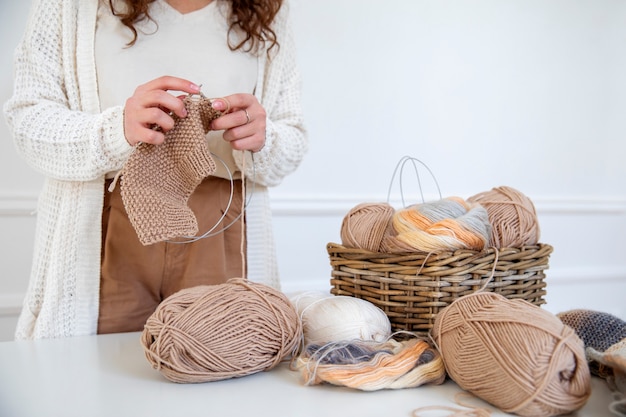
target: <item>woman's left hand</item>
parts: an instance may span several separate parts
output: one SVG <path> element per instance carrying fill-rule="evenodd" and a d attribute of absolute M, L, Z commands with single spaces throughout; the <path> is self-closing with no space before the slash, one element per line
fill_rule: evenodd
<path fill-rule="evenodd" d="M 212 103 L 213 108 L 224 113 L 222 116 L 214 120 L 211 124 L 211 130 L 224 130 L 223 138 L 230 143 L 233 149 L 240 150 L 248 150 L 254 152 L 260 151 L 265 146 L 266 122 L 266 112 L 254 95 L 241 93 L 214 99 Z"/>

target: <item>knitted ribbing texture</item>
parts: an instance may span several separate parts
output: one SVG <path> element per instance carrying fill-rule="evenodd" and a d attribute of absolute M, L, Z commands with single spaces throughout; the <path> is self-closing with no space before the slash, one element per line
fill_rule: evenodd
<path fill-rule="evenodd" d="M 213 109 L 209 99 L 203 97 L 187 96 L 184 101 L 188 114 L 184 119 L 174 115 L 175 125 L 165 136 L 165 142 L 160 145 L 140 143 L 124 165 L 121 178 L 121 194 L 126 211 L 141 243 L 147 245 L 180 237 L 197 235 L 198 227 L 196 217 L 188 205 L 188 200 L 192 193 L 204 178 L 215 172 L 216 167 L 208 146 L 205 135 L 209 130 L 209 123 L 222 114 Z"/>

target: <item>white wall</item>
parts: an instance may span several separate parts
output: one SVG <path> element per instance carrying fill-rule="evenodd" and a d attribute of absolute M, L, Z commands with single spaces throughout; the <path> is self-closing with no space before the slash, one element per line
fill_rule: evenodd
<path fill-rule="evenodd" d="M 359 201 L 385 201 L 394 166 L 404 154 L 421 159 L 434 173 L 444 195 L 466 197 L 499 185 L 513 186 L 532 198 L 538 211 L 543 241 L 555 247 L 548 274 L 548 309 L 555 312 L 577 307 L 607 311 L 626 319 L 626 163 L 626 3 L 622 0 L 385 0 L 291 0 L 304 83 L 304 103 L 312 148 L 300 169 L 273 191 L 276 233 L 284 290 L 329 289 L 330 270 L 325 243 L 338 242 L 341 219 Z M 0 124 L 0 255 L 4 273 L 0 283 L 0 340 L 9 338 L 27 281 L 34 226 L 33 207 L 42 180 L 16 156 L 5 124 Z M 5 102 L 11 90 L 11 52 L 23 28 L 28 2 L 0 1 L 0 101 Z M 417 185 L 408 173 L 404 185 L 409 201 L 418 202 Z M 428 199 L 436 196 L 435 184 L 426 180 L 423 185 Z M 398 183 L 393 190 L 393 202 L 398 203 Z"/>

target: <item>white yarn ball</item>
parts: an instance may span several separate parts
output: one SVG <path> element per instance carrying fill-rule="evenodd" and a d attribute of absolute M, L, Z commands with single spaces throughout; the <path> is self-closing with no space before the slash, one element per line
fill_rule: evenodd
<path fill-rule="evenodd" d="M 392 332 L 390 320 L 382 310 L 369 301 L 347 296 L 334 296 L 322 293 L 309 292 L 300 294 L 290 298 L 301 318 L 305 345 L 313 344 L 320 345 L 333 342 L 356 340 L 383 342 L 389 339 Z"/>
<path fill-rule="evenodd" d="M 303 311 L 309 306 L 313 303 L 325 298 L 334 297 L 329 293 L 318 291 L 304 291 L 293 294 L 288 296 L 289 299 L 294 306 L 299 316 L 301 317 Z"/>

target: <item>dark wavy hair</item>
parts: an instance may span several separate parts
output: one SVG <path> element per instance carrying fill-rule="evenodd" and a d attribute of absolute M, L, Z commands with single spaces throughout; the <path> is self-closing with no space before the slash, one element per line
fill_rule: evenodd
<path fill-rule="evenodd" d="M 268 54 L 270 49 L 280 46 L 271 25 L 276 15 L 283 4 L 283 0 L 228 0 L 231 4 L 231 10 L 228 19 L 229 28 L 228 45 L 232 51 L 241 49 L 247 52 L 260 50 L 266 41 L 269 42 Z M 119 18 L 123 24 L 133 32 L 133 38 L 127 46 L 133 46 L 139 36 L 134 24 L 144 19 L 151 19 L 148 12 L 149 4 L 156 0 L 121 0 L 126 6 L 126 12 L 121 12 L 116 10 L 113 4 L 113 0 L 108 1 L 113 14 Z M 231 44 L 231 33 L 240 29 L 244 35 L 242 40 Z"/>

